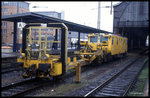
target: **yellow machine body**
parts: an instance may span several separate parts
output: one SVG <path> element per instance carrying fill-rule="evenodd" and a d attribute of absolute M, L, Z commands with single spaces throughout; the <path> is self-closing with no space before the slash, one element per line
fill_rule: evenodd
<path fill-rule="evenodd" d="M 30 26 L 27 28 L 28 32 L 26 32 L 27 36 L 26 37 L 26 46 L 25 53 L 22 53 L 22 51 L 20 48 L 20 53 L 17 59 L 17 62 L 19 62 L 23 63 L 22 68 L 23 66 L 23 77 L 26 78 L 35 76 L 36 77 L 45 78 L 49 78 L 53 76 L 59 76 L 63 74 L 63 65 L 61 61 L 61 55 L 51 54 L 49 53 L 53 50 L 51 48 L 50 50 L 51 43 L 60 43 L 60 41 L 49 40 L 52 33 L 48 31 L 57 30 L 55 29 L 59 30 L 62 28 L 56 27 L 52 27 L 34 26 Z M 69 60 L 72 58 L 68 57 L 67 57 L 68 59 L 66 61 L 67 64 L 65 66 L 67 67 L 64 69 L 66 72 L 71 69 L 75 69 L 77 65 L 79 65 L 79 62 L 78 62 L 76 57 L 73 57 L 73 61 Z M 67 26 L 65 32 L 66 34 L 67 32 Z M 62 23 L 55 23 L 60 25 Z M 77 67 L 79 68 L 81 67 Z"/>
<path fill-rule="evenodd" d="M 95 35 L 96 34 L 91 34 L 89 35 L 88 36 L 88 41 L 87 41 L 85 46 L 84 44 L 84 47 L 77 53 L 75 54 L 79 54 L 81 58 L 81 60 L 83 60 L 90 63 L 94 61 L 96 58 L 101 59 L 103 56 L 102 49 L 100 48 L 102 48 L 100 44 L 100 36 L 97 36 L 97 34 Z"/>
<path fill-rule="evenodd" d="M 57 76 L 62 74 L 62 63 L 60 62 L 56 62 L 58 63 L 54 63 L 53 66 L 52 71 L 50 73 L 51 76 Z"/>
<path fill-rule="evenodd" d="M 48 64 L 52 65 L 48 68 L 52 70 L 50 72 L 49 75 L 51 76 L 55 76 L 63 74 L 62 73 L 62 66 L 61 62 L 58 62 L 59 59 L 57 58 L 50 58 L 46 60 L 41 60 L 43 59 L 39 60 L 26 60 L 26 58 L 20 59 L 21 58 L 17 58 L 17 62 L 23 62 L 24 64 L 23 63 L 23 68 L 30 68 L 31 66 L 31 65 L 35 64 L 35 68 L 36 66 L 35 70 L 39 68 L 39 64 Z M 40 77 L 39 75 L 38 77 Z"/>
<path fill-rule="evenodd" d="M 87 41 L 80 41 L 80 45 L 83 46 L 85 46 L 87 43 Z"/>
<path fill-rule="evenodd" d="M 62 62 L 60 62 L 60 55 L 52 55 L 47 52 L 52 50 L 50 50 L 51 43 L 60 43 L 60 41 L 55 41 L 50 39 L 52 35 L 53 34 L 49 31 L 54 31 L 57 29 L 59 30 L 60 28 L 37 26 L 31 26 L 26 29 L 29 31 L 25 33 L 27 33 L 26 40 L 27 45 L 26 46 L 26 52 L 24 53 L 23 54 L 21 50 L 20 53 L 20 57 L 17 58 L 17 62 L 23 62 L 23 66 L 24 72 L 23 77 L 28 77 L 32 76 L 39 77 L 45 77 L 58 76 L 62 74 Z"/>
<path fill-rule="evenodd" d="M 103 33 L 99 34 L 92 34 L 88 35 L 88 42 L 83 49 L 82 49 L 77 53 L 81 55 L 81 59 L 84 60 L 89 61 L 90 63 L 96 59 L 97 57 L 97 61 L 101 62 L 105 61 L 104 59 L 108 58 L 110 56 L 118 55 L 127 53 L 127 38 L 120 36 L 112 34 L 108 34 Z"/>
<path fill-rule="evenodd" d="M 88 46 L 91 47 L 92 52 L 93 51 L 97 51 L 98 47 L 99 43 L 100 45 L 100 40 L 99 42 L 100 38 L 99 37 L 101 36 L 96 36 L 95 34 L 91 34 L 89 35 L 88 36 Z"/>
<path fill-rule="evenodd" d="M 43 78 L 49 78 L 53 76 L 59 76 L 63 74 L 64 70 L 66 72 L 71 69 L 75 69 L 77 73 L 76 74 L 76 78 L 78 82 L 80 80 L 79 76 L 80 78 L 81 65 L 85 65 L 85 63 L 91 63 L 94 61 L 98 61 L 99 63 L 103 62 L 106 57 L 107 54 L 113 55 L 122 54 L 127 52 L 127 38 L 111 34 L 92 34 L 88 35 L 88 41 L 80 41 L 80 45 L 83 46 L 81 50 L 76 52 L 75 54 L 77 54 L 81 57 L 77 61 L 77 57 L 73 57 L 73 59 L 71 62 L 71 57 L 68 57 L 67 52 L 67 36 L 66 34 L 65 37 L 65 44 L 65 50 L 64 48 L 65 53 L 62 55 L 51 54 L 49 53 L 53 50 L 49 47 L 51 47 L 53 43 L 62 44 L 60 41 L 57 41 L 51 40 L 51 35 L 54 36 L 53 34 L 48 31 L 58 30 L 62 29 L 58 27 L 50 27 L 35 26 L 31 26 L 27 27 L 26 46 L 24 54 L 21 49 L 18 59 L 17 57 L 17 62 L 21 62 L 23 63 L 22 68 L 23 66 L 23 77 L 31 77 L 33 76 Z M 65 29 L 65 35 L 68 31 L 67 27 L 63 26 L 67 29 Z M 62 56 L 66 59 L 61 60 L 61 56 Z M 65 61 L 65 65 L 64 67 L 64 63 Z"/>
<path fill-rule="evenodd" d="M 106 51 L 104 52 L 108 54 L 109 52 L 111 55 L 115 55 L 120 54 L 127 53 L 127 38 L 121 36 L 110 34 L 102 34 L 100 35 L 102 39 L 102 37 L 108 40 L 106 41 L 102 41 L 101 39 L 101 43 L 103 51 Z"/>

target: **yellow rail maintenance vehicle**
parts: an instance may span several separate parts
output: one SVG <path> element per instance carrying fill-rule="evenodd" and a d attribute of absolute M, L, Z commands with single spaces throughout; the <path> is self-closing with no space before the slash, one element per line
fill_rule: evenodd
<path fill-rule="evenodd" d="M 83 46 L 79 51 L 75 51 L 74 53 L 75 55 L 69 57 L 68 54 L 67 44 L 68 40 L 68 27 L 63 23 L 48 23 L 44 25 L 40 23 L 28 23 L 23 29 L 23 45 L 21 50 L 20 48 L 20 54 L 18 55 L 17 62 L 22 66 L 23 70 L 23 77 L 26 78 L 30 77 L 47 78 L 62 76 L 63 75 L 67 72 L 72 69 L 74 69 L 76 73 L 76 81 L 80 83 L 80 78 L 81 66 L 94 62 L 102 63 L 103 61 L 107 61 L 109 54 L 111 56 L 121 55 L 127 53 L 127 38 L 111 34 L 92 34 L 88 35 L 88 41 L 84 41 L 79 43 Z M 54 53 L 55 51 L 56 49 L 58 53 Z M 77 53 L 79 57 L 81 58 L 77 58 Z"/>
<path fill-rule="evenodd" d="M 101 33 L 100 36 L 100 42 L 102 46 L 102 49 L 104 53 L 104 62 L 110 61 L 114 58 L 120 57 L 126 55 L 127 51 L 127 38 L 125 37 L 119 36 L 115 34 L 111 34 Z"/>
<path fill-rule="evenodd" d="M 89 34 L 88 36 L 88 40 L 82 49 L 78 52 L 75 53 L 80 55 L 82 61 L 83 60 L 87 62 L 87 63 L 91 63 L 96 60 L 100 63 L 103 57 L 102 46 L 100 44 L 100 36 L 97 36 L 100 34 Z"/>
<path fill-rule="evenodd" d="M 85 46 L 86 45 L 88 41 L 80 41 L 80 46 Z"/>
<path fill-rule="evenodd" d="M 23 29 L 23 47 L 20 51 L 20 53 L 17 59 L 17 61 L 19 64 L 20 62 L 23 69 L 23 77 L 26 78 L 30 77 L 47 78 L 55 77 L 63 75 L 69 70 L 71 69 L 75 69 L 78 73 L 80 72 L 80 70 L 78 66 L 80 62 L 79 60 L 78 62 L 76 57 L 73 57 L 73 61 L 69 60 L 72 58 L 68 57 L 67 51 L 68 53 L 67 46 L 68 30 L 67 26 L 63 23 L 49 23 L 45 25 L 45 26 L 40 23 L 28 23 Z M 57 48 L 59 53 L 57 54 L 51 54 L 54 52 L 53 47 L 53 46 L 57 46 Z M 59 32 L 60 35 L 60 39 L 57 39 L 56 34 L 57 36 Z M 80 74 L 78 74 L 77 81 L 79 81 L 79 76 Z"/>
<path fill-rule="evenodd" d="M 110 61 L 114 58 L 124 55 L 127 53 L 127 38 L 113 34 L 109 34 L 102 33 L 98 34 L 92 34 L 88 35 L 88 42 L 83 49 L 82 49 L 77 53 L 81 55 L 81 59 L 84 60 L 89 61 L 89 63 L 90 63 L 95 60 L 96 61 L 99 63 Z"/>

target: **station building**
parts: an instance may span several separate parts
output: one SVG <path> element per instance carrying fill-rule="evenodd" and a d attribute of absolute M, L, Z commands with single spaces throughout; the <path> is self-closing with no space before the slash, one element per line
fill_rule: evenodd
<path fill-rule="evenodd" d="M 119 33 L 119 34 L 128 38 L 128 49 L 142 48 L 145 47 L 146 41 L 149 35 L 149 2 L 147 1 L 135 1 L 129 2 L 125 1 L 127 2 L 122 2 L 114 6 L 114 17 L 113 32 L 115 33 Z"/>
<path fill-rule="evenodd" d="M 29 3 L 25 2 L 10 2 L 2 1 L 1 4 L 1 13 L 2 17 L 6 15 L 11 15 L 16 14 L 29 12 Z M 9 45 L 7 44 L 12 45 L 13 43 L 13 34 L 14 36 L 13 31 L 14 31 L 13 28 L 14 30 L 13 25 L 15 25 L 11 22 L 5 21 L 1 21 L 1 32 L 2 44 Z M 21 35 L 21 31 L 18 27 L 18 32 L 17 36 L 18 34 L 17 39 L 17 43 L 22 43 L 22 39 L 20 35 Z"/>
<path fill-rule="evenodd" d="M 2 12 L 1 13 L 2 17 L 6 15 L 20 14 L 23 13 L 30 12 L 29 7 L 29 3 L 25 2 L 12 2 L 8 1 L 10 2 L 2 1 L 4 2 L 1 2 L 2 7 L 1 8 Z M 1 28 L 2 44 L 7 45 L 8 45 L 12 46 L 13 44 L 13 39 L 14 35 L 13 33 L 14 29 L 13 31 L 14 27 L 13 29 L 14 25 L 13 27 L 14 24 L 11 22 L 5 21 L 0 22 L 2 23 Z M 42 12 L 38 11 L 40 12 L 35 12 L 33 13 L 41 14 L 47 16 L 53 17 L 61 19 L 64 19 L 64 12 L 62 11 L 63 12 L 47 11 L 40 11 Z M 17 32 L 18 30 L 17 37 L 17 43 L 21 45 L 22 43 L 22 36 L 21 29 L 19 27 L 19 23 L 18 25 Z"/>

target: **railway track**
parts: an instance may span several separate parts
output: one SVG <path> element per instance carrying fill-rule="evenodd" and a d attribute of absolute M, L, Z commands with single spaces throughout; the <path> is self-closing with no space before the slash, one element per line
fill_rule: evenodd
<path fill-rule="evenodd" d="M 28 80 L 29 81 L 25 81 L 23 82 L 17 83 L 3 87 L 0 88 L 2 89 L 1 94 L 3 96 L 21 96 L 27 93 L 43 86 L 47 85 L 48 84 L 53 85 L 52 81 L 46 82 L 47 81 L 42 81 Z M 71 77 L 70 74 L 69 75 L 63 78 L 63 80 L 69 76 Z"/>
<path fill-rule="evenodd" d="M 10 67 L 8 68 L 3 68 L 1 71 L 2 74 L 7 73 L 14 71 L 18 71 L 22 69 L 22 68 Z"/>
<path fill-rule="evenodd" d="M 1 71 L 2 74 L 7 73 L 14 71 L 17 71 L 22 70 L 21 66 L 19 66 L 19 63 L 13 63 L 15 62 L 9 64 L 11 65 L 8 67 L 2 68 Z"/>
<path fill-rule="evenodd" d="M 54 84 L 57 85 L 64 83 L 70 79 L 71 82 L 72 80 L 72 79 L 75 74 L 74 70 L 73 72 L 70 72 L 63 76 L 55 79 L 51 81 L 51 80 L 43 82 L 44 81 L 37 81 L 37 79 L 27 80 L 17 83 L 13 84 L 6 85 L 8 86 L 1 87 L 2 91 L 1 90 L 1 95 L 5 97 L 10 97 L 23 96 L 27 93 L 32 91 L 38 88 L 45 86 L 49 84 L 49 86 Z M 91 70 L 87 68 L 83 68 L 82 72 L 89 70 Z"/>
<path fill-rule="evenodd" d="M 59 84 L 60 82 L 64 82 L 68 80 L 68 78 L 73 78 L 71 77 L 74 76 L 75 72 L 71 72 L 63 76 L 58 78 L 57 80 L 57 78 L 53 80 L 42 81 L 42 79 L 36 80 L 38 79 L 33 79 L 21 81 L 17 83 L 6 85 L 8 86 L 1 87 L 2 91 L 1 92 L 2 97 L 10 97 L 23 96 L 27 93 L 39 88 L 40 88 L 49 84 L 49 86 L 55 84 Z M 82 72 L 86 71 L 86 69 L 84 70 L 82 70 Z M 69 79 L 71 80 L 73 79 Z"/>
<path fill-rule="evenodd" d="M 52 81 L 45 80 L 41 80 L 40 78 L 40 80 L 36 79 L 32 79 L 24 81 L 18 83 L 12 84 L 1 88 L 2 91 L 1 92 L 2 97 L 12 97 L 24 95 L 26 93 L 39 88 L 48 84 L 51 84 Z"/>
<path fill-rule="evenodd" d="M 51 85 L 55 84 L 59 84 L 61 82 L 64 82 L 68 80 L 68 78 L 72 78 L 72 76 L 76 75 L 75 74 L 74 70 L 73 72 L 67 73 L 67 74 L 63 76 L 58 78 L 57 80 L 57 78 L 53 80 L 42 81 L 42 79 L 37 80 L 37 79 L 26 80 L 18 82 L 19 83 L 10 84 L 6 86 L 0 88 L 2 89 L 1 94 L 3 97 L 10 97 L 23 96 L 27 93 L 32 91 L 38 88 L 45 86 L 49 84 Z M 85 69 L 83 70 L 81 71 L 83 72 L 87 70 Z M 8 71 L 5 71 L 6 75 Z M 8 69 L 9 71 L 9 68 L 6 68 L 6 70 Z M 60 79 L 60 82 L 57 82 L 59 81 Z M 71 80 L 73 79 L 69 79 Z"/>
<path fill-rule="evenodd" d="M 95 96 L 95 97 L 102 96 L 126 96 L 126 95 L 128 91 L 131 87 L 139 73 L 142 69 L 143 68 L 145 63 L 143 63 L 144 59 L 146 57 L 139 57 L 131 63 L 126 66 L 126 67 L 114 74 L 104 82 L 99 85 L 98 85 L 95 87 L 91 85 L 91 88 L 89 85 L 89 91 L 87 88 L 87 92 L 84 96 L 84 97 Z"/>
<path fill-rule="evenodd" d="M 17 61 L 17 57 L 15 56 L 11 56 L 9 57 L 1 57 L 2 61 L 2 63 L 7 63 L 16 62 Z"/>

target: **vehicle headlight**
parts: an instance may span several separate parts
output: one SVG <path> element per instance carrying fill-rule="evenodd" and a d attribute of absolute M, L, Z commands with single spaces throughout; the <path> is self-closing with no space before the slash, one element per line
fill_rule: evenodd
<path fill-rule="evenodd" d="M 93 55 L 88 55 L 91 57 Z"/>
<path fill-rule="evenodd" d="M 43 60 L 47 60 L 49 57 L 48 53 L 47 55 L 46 53 L 42 58 Z"/>
<path fill-rule="evenodd" d="M 47 56 L 45 54 L 43 57 L 43 60 L 46 60 L 47 58 Z"/>
<path fill-rule="evenodd" d="M 23 55 L 21 54 L 20 53 L 18 57 L 21 59 L 23 58 Z"/>
<path fill-rule="evenodd" d="M 39 44 L 35 44 L 37 48 L 38 46 L 39 48 Z"/>
<path fill-rule="evenodd" d="M 31 47 L 31 44 L 28 44 L 28 47 Z"/>
<path fill-rule="evenodd" d="M 22 53 L 18 55 L 18 58 L 22 59 L 26 56 L 24 55 L 26 54 Z"/>

